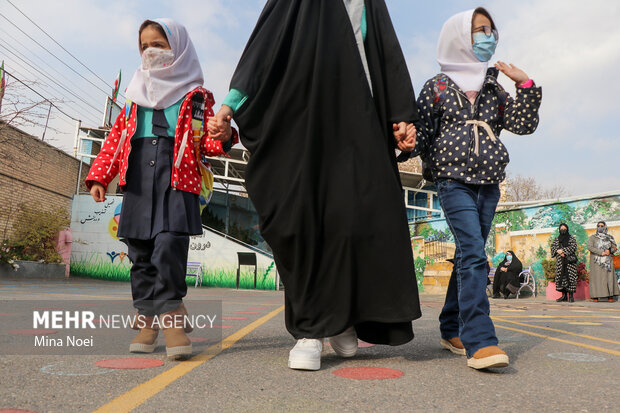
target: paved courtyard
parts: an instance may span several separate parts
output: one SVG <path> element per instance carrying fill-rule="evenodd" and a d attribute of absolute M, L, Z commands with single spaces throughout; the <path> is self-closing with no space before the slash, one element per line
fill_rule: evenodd
<path fill-rule="evenodd" d="M 155 411 L 178 412 L 276 412 L 280 411 L 311 412 L 373 411 L 386 412 L 423 411 L 498 411 L 517 412 L 552 411 L 588 412 L 620 411 L 620 304 L 583 302 L 557 304 L 542 297 L 515 300 L 492 300 L 491 311 L 501 346 L 510 356 L 511 364 L 508 368 L 489 371 L 476 371 L 467 367 L 465 359 L 439 347 L 438 317 L 443 296 L 421 294 L 423 317 L 414 322 L 415 339 L 406 345 L 397 347 L 363 345 L 354 359 L 341 359 L 326 345 L 320 372 L 294 371 L 287 368 L 288 352 L 295 342 L 284 329 L 283 292 L 190 288 L 187 300 L 190 311 L 194 302 L 213 300 L 221 302 L 222 320 L 216 324 L 224 340 L 194 336 L 195 357 L 182 363 L 166 361 L 163 342 L 154 354 L 12 355 L 0 354 L 0 409 L 18 409 L 37 412 L 151 412 Z M 24 281 L 0 279 L 1 320 L 11 315 L 10 307 L 18 308 L 16 300 L 28 305 L 54 302 L 57 309 L 75 302 L 94 309 L 112 311 L 122 303 L 130 307 L 129 284 L 72 278 L 65 281 Z M 115 341 L 125 348 L 133 333 L 124 330 Z"/>

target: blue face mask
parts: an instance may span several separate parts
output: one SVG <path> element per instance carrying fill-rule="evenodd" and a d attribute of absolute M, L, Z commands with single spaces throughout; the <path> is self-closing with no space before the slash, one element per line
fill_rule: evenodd
<path fill-rule="evenodd" d="M 497 45 L 497 42 L 494 35 L 487 37 L 485 33 L 473 33 L 473 38 L 474 42 L 473 47 L 473 51 L 476 57 L 482 62 L 486 62 L 490 60 L 494 53 Z"/>
<path fill-rule="evenodd" d="M 506 255 L 506 260 L 509 262 L 511 262 L 513 257 L 511 256 L 513 255 Z"/>

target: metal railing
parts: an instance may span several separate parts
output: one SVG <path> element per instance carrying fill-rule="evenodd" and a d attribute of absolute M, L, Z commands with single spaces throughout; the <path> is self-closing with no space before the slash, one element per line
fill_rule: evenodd
<path fill-rule="evenodd" d="M 205 225 L 203 225 L 203 228 L 209 231 L 217 234 L 228 240 L 232 241 L 256 252 L 269 258 L 273 259 L 273 254 L 267 251 L 261 249 L 257 247 L 246 243 L 227 234 Z"/>

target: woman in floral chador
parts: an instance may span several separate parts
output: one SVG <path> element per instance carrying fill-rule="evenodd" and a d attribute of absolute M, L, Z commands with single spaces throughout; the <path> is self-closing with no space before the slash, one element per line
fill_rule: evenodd
<path fill-rule="evenodd" d="M 597 224 L 597 232 L 588 239 L 588 249 L 590 252 L 590 276 L 589 289 L 590 297 L 595 301 L 599 301 L 599 299 L 606 299 L 610 302 L 614 302 L 614 296 L 620 295 L 620 293 L 614 270 L 613 255 L 617 250 L 617 245 L 613 236 L 608 233 L 608 229 L 606 223 L 602 221 Z"/>

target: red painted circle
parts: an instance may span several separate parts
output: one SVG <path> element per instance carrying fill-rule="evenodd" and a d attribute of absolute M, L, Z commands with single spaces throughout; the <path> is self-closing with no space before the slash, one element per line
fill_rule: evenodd
<path fill-rule="evenodd" d="M 145 358 L 120 358 L 116 359 L 110 359 L 102 360 L 95 362 L 95 365 L 99 367 L 111 369 L 143 369 L 148 368 L 159 367 L 165 363 L 161 360 L 157 359 Z"/>
<path fill-rule="evenodd" d="M 259 312 L 251 311 L 240 311 L 235 313 L 239 314 L 259 314 Z"/>
<path fill-rule="evenodd" d="M 0 313 L 0 316 L 7 316 L 10 314 L 8 313 Z"/>
<path fill-rule="evenodd" d="M 203 337 L 189 337 L 191 342 L 204 342 L 208 341 L 208 339 Z"/>
<path fill-rule="evenodd" d="M 26 335 L 41 335 L 54 334 L 58 333 L 58 330 L 48 329 L 13 329 L 15 330 L 11 330 L 7 331 L 11 334 Z"/>
<path fill-rule="evenodd" d="M 384 379 L 392 379 L 401 377 L 405 374 L 402 371 L 393 369 L 377 367 L 354 367 L 352 368 L 344 368 L 333 371 L 333 374 L 340 377 L 359 380 Z"/>
<path fill-rule="evenodd" d="M 223 316 L 222 319 L 225 320 L 244 320 L 248 318 L 246 317 L 239 317 L 227 316 Z"/>
<path fill-rule="evenodd" d="M 16 409 L 8 408 L 10 409 L 0 409 L 0 413 L 37 413 L 35 412 L 30 410 Z"/>

